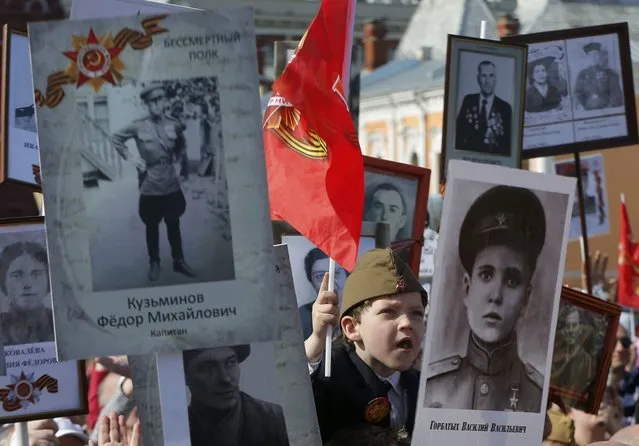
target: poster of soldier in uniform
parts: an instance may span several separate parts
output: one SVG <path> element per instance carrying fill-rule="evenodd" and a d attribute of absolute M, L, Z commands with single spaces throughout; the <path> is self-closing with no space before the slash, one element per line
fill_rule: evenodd
<path fill-rule="evenodd" d="M 431 302 L 423 359 L 417 422 L 413 441 L 420 445 L 451 443 L 458 444 L 536 446 L 540 444 L 549 385 L 552 349 L 569 227 L 568 223 L 572 207 L 575 179 L 453 160 L 450 164 L 436 260 L 437 270 L 431 291 L 440 298 Z"/>
<path fill-rule="evenodd" d="M 504 37 L 505 42 L 528 44 L 528 68 L 526 85 L 525 118 L 523 140 L 523 159 L 631 145 L 637 143 L 636 111 L 627 22 L 609 25 Z"/>
<path fill-rule="evenodd" d="M 588 237 L 608 234 L 610 230 L 610 221 L 603 153 L 581 157 L 581 170 L 583 189 L 583 198 Z M 579 211 L 578 200 L 575 200 L 570 223 L 570 241 L 579 239 L 581 235 L 581 224 Z M 555 172 L 560 175 L 576 177 L 576 170 L 573 158 L 554 162 Z"/>
<path fill-rule="evenodd" d="M 564 286 L 559 309 L 552 361 L 551 386 L 555 394 L 560 396 L 566 405 L 591 413 L 597 413 L 606 385 L 607 375 L 616 341 L 616 328 L 619 318 L 621 307 Z"/>
<path fill-rule="evenodd" d="M 157 366 L 164 438 L 164 446 L 206 446 L 213 445 L 256 446 L 321 446 L 321 441 L 300 329 L 291 264 L 287 245 L 275 245 L 274 250 L 275 262 L 271 262 L 278 285 L 278 300 L 276 317 L 280 322 L 282 339 L 274 342 L 245 344 L 193 350 L 158 356 Z"/>
<path fill-rule="evenodd" d="M 121 354 L 134 354 L 217 346 L 232 329 L 238 342 L 248 343 L 273 339 L 276 322 L 264 317 L 272 308 L 272 275 L 266 273 L 272 242 L 262 145 L 258 132 L 260 120 L 254 41 L 251 10 L 242 7 L 230 13 L 200 12 L 72 21 L 30 25 L 37 120 L 42 143 L 43 178 L 50 186 L 44 195 L 56 325 L 56 339 L 59 358 L 64 359 Z"/>

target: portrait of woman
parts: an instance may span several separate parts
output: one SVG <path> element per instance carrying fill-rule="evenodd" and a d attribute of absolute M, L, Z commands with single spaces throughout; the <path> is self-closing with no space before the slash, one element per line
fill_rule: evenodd
<path fill-rule="evenodd" d="M 562 96 L 560 89 L 551 82 L 549 74 L 551 67 L 555 60 L 554 57 L 547 56 L 528 62 L 528 86 L 526 90 L 525 107 L 527 113 L 539 113 L 544 112 L 558 108 L 561 104 Z"/>
<path fill-rule="evenodd" d="M 0 253 L 0 289 L 6 300 L 5 312 L 0 313 L 0 335 L 5 346 L 37 343 L 54 341 L 53 317 L 52 312 L 45 304 L 50 291 L 47 251 L 42 244 L 28 241 L 20 241 L 5 246 Z"/>

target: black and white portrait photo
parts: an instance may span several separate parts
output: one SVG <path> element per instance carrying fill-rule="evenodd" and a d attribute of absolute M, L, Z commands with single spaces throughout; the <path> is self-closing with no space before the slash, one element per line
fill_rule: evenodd
<path fill-rule="evenodd" d="M 363 220 L 370 222 L 381 222 L 388 223 L 390 227 L 390 243 L 412 238 L 416 203 L 419 184 L 418 180 L 395 175 L 390 175 L 375 171 L 365 170 L 365 196 Z"/>
<path fill-rule="evenodd" d="M 458 97 L 458 110 L 456 126 L 455 147 L 456 151 L 468 151 L 499 155 L 507 157 L 511 155 L 512 147 L 512 140 L 511 136 L 513 115 L 512 106 L 515 93 L 515 85 L 513 81 L 515 69 L 515 58 L 493 56 L 469 51 L 461 51 L 459 57 L 459 71 L 457 79 Z M 473 76 L 474 82 L 470 81 Z"/>
<path fill-rule="evenodd" d="M 161 407 L 161 429 L 165 445 L 200 446 L 218 445 L 227 446 L 259 446 L 320 445 L 321 441 L 307 362 L 303 354 L 303 342 L 299 328 L 298 311 L 289 253 L 289 246 L 279 243 L 273 247 L 274 261 L 270 265 L 277 281 L 277 303 L 269 316 L 278 321 L 281 337 L 277 341 L 235 345 L 216 348 L 193 349 L 157 356 L 157 384 L 148 391 L 158 394 Z"/>
<path fill-rule="evenodd" d="M 83 175 L 88 213 L 93 223 L 91 234 L 91 266 L 94 292 L 198 282 L 232 280 L 234 276 L 227 183 L 224 169 L 220 106 L 216 78 L 195 78 L 109 88 L 103 96 L 89 94 L 78 99 L 78 107 L 85 110 L 82 136 L 87 140 Z"/>
<path fill-rule="evenodd" d="M 595 390 L 592 386 L 599 376 L 602 365 L 609 318 L 606 314 L 599 314 L 577 306 L 562 300 L 559 312 L 554 343 L 553 360 L 551 379 L 551 385 L 568 405 L 586 411 L 591 409 L 588 405 L 591 395 Z"/>
<path fill-rule="evenodd" d="M 573 106 L 576 118 L 601 116 L 623 112 L 624 100 L 623 86 L 621 82 L 621 63 L 618 36 L 613 34 L 567 40 L 566 45 L 570 60 L 570 67 L 574 101 Z"/>
<path fill-rule="evenodd" d="M 293 281 L 299 309 L 299 313 L 304 339 L 308 338 L 312 332 L 312 307 L 317 297 L 325 274 L 329 272 L 329 257 L 306 238 L 300 235 L 284 235 L 281 242 L 287 244 L 290 258 Z M 343 288 L 349 273 L 340 265 L 336 263 L 334 289 L 340 299 Z M 367 251 L 375 248 L 375 237 L 361 237 L 359 248 L 359 256 Z"/>
<path fill-rule="evenodd" d="M 528 62 L 528 73 L 525 105 L 527 113 L 541 113 L 560 108 L 565 94 L 563 90 L 562 85 L 557 82 L 562 80 L 557 78 L 553 81 L 551 74 L 556 60 L 552 57 L 546 56 Z"/>
<path fill-rule="evenodd" d="M 429 358 L 425 368 L 427 372 L 425 407 L 430 408 L 523 412 L 539 412 L 546 407 L 542 398 L 547 367 L 547 357 L 556 298 L 557 277 L 566 243 L 564 239 L 569 194 L 481 181 L 457 179 L 453 193 L 447 188 L 447 198 L 452 197 L 457 205 L 442 219 L 438 255 L 439 267 L 445 287 L 432 290 L 443 293 L 431 313 L 435 318 Z"/>
<path fill-rule="evenodd" d="M 523 112 L 525 72 L 527 48 L 523 46 L 461 36 L 449 35 L 446 68 L 443 141 L 442 146 L 445 159 L 442 174 L 446 177 L 447 165 L 450 160 L 456 159 L 519 168 L 521 140 L 520 131 L 523 124 Z"/>
<path fill-rule="evenodd" d="M 191 446 L 227 445 L 232 446 L 288 446 L 289 442 L 281 402 L 277 400 L 278 390 L 273 347 L 269 344 L 254 344 L 184 351 L 183 355 L 184 377 L 188 391 L 187 397 Z"/>
<path fill-rule="evenodd" d="M 569 81 L 568 60 L 563 42 L 545 42 L 543 43 L 529 45 L 528 52 L 524 124 L 526 126 L 542 125 L 546 123 L 572 119 L 572 96 L 569 90 Z"/>
<path fill-rule="evenodd" d="M 628 24 L 623 22 L 614 24 L 517 35 L 501 39 L 508 43 L 527 44 L 528 55 L 522 159 L 533 158 L 632 145 L 637 142 L 636 109 L 634 95 Z"/>
<path fill-rule="evenodd" d="M 53 315 L 51 308 L 51 299 L 49 283 L 49 270 L 44 229 L 44 225 L 31 225 L 20 228 L 0 226 L 0 341 L 5 347 L 19 345 L 41 343 L 54 341 Z"/>

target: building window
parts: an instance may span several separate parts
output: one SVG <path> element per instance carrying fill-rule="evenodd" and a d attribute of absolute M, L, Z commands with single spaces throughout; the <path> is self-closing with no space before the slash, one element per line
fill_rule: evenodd
<path fill-rule="evenodd" d="M 423 155 L 419 155 L 425 153 L 425 148 L 424 139 L 420 131 L 416 128 L 412 127 L 404 128 L 403 135 L 403 140 L 404 146 L 399 160 L 400 162 L 409 163 L 418 166 L 426 165 L 423 161 Z"/>
<path fill-rule="evenodd" d="M 382 159 L 386 158 L 385 153 L 386 155 L 388 151 L 387 144 L 387 140 L 386 133 L 377 131 L 369 134 L 368 137 L 368 147 L 366 152 L 370 154 L 375 154 L 375 156 Z"/>

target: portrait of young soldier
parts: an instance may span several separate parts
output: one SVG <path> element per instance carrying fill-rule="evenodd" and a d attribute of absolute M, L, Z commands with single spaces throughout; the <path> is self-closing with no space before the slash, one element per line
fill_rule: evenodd
<path fill-rule="evenodd" d="M 161 267 L 159 245 L 160 225 L 164 220 L 168 241 L 170 245 L 173 271 L 194 279 L 196 274 L 185 261 L 182 243 L 180 219 L 186 210 L 186 201 L 174 162 L 181 162 L 185 158 L 186 144 L 184 133 L 184 125 L 172 117 L 167 116 L 167 102 L 163 83 L 151 83 L 141 91 L 140 97 L 148 109 L 148 115 L 134 121 L 112 136 L 112 145 L 123 159 L 132 160 L 131 155 L 126 143 L 131 139 L 135 141 L 141 162 L 137 163 L 139 195 L 139 216 L 144 224 L 149 263 L 148 280 L 153 283 L 160 279 Z M 180 175 L 189 176 L 182 164 Z"/>
<path fill-rule="evenodd" d="M 532 365 L 523 361 L 518 351 L 517 330 L 531 298 L 536 298 L 532 285 L 538 259 L 546 239 L 546 217 L 544 207 L 535 193 L 528 189 L 506 186 L 496 186 L 483 193 L 471 205 L 463 220 L 459 234 L 457 251 L 463 271 L 461 296 L 450 296 L 463 300 L 470 332 L 465 356 L 455 355 L 441 359 L 437 358 L 428 364 L 425 407 L 436 408 L 503 411 L 539 412 L 544 405 L 541 400 L 544 380 L 543 374 Z"/>

